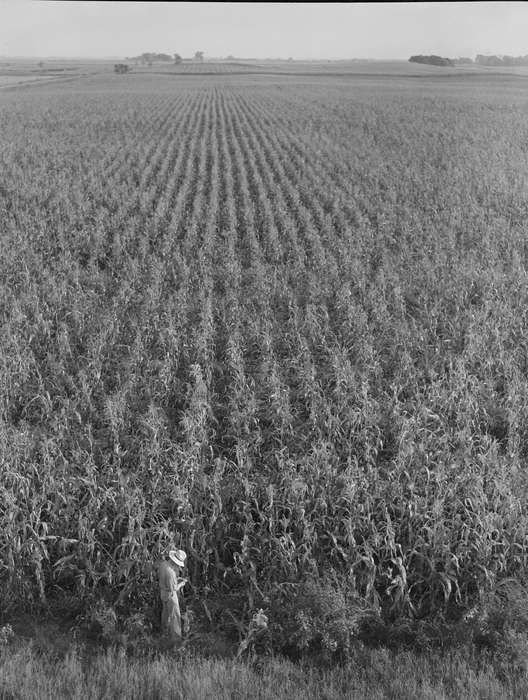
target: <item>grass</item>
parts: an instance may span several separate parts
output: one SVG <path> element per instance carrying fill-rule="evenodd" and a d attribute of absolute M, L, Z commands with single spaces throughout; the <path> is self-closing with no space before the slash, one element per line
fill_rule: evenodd
<path fill-rule="evenodd" d="M 511 675 L 506 679 L 500 676 L 492 664 L 487 665 L 465 654 L 436 656 L 363 649 L 346 665 L 329 670 L 322 670 L 310 665 L 301 666 L 280 658 L 263 659 L 256 663 L 250 662 L 161 654 L 153 658 L 130 658 L 115 648 L 89 655 L 80 647 L 74 647 L 62 656 L 39 650 L 29 642 L 0 651 L 0 699 L 5 700 L 57 700 L 138 698 L 168 700 L 243 699 L 267 700 L 288 698 L 292 700 L 380 700 L 385 699 L 400 700 L 491 700 L 527 697 L 528 681 L 525 675 Z"/>

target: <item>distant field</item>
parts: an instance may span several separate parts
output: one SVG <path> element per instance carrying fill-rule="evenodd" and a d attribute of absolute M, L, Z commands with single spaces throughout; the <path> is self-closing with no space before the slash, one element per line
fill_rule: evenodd
<path fill-rule="evenodd" d="M 497 74 L 528 75 L 528 69 L 524 67 L 501 68 L 485 67 L 477 65 L 463 65 L 452 67 L 442 67 L 399 61 L 279 61 L 269 60 L 265 61 L 229 61 L 183 62 L 179 64 L 163 63 L 156 63 L 151 66 L 141 66 L 129 61 L 130 68 L 135 72 L 145 73 L 195 74 L 256 73 L 306 75 L 360 75 L 417 76 L 460 76 L 467 73 L 487 76 Z"/>
<path fill-rule="evenodd" d="M 0 87 L 23 83 L 25 82 L 39 80 L 44 78 L 46 76 L 24 75 L 5 75 L 0 74 Z"/>
<path fill-rule="evenodd" d="M 275 647 L 325 644 L 333 654 L 364 621 L 457 620 L 470 609 L 479 621 L 504 600 L 507 580 L 521 598 L 528 565 L 528 361 L 528 238 L 528 96 L 524 77 L 401 64 L 391 65 L 303 66 L 259 66 L 259 74 L 218 63 L 216 75 L 177 75 L 175 65 L 115 76 L 111 64 L 87 67 L 63 80 L 1 91 L 0 98 L 0 560 L 4 611 L 56 599 L 78 611 L 103 595 L 121 613 L 155 609 L 155 561 L 168 546 L 183 547 L 189 554 L 187 605 L 202 621 L 235 634 L 260 606 L 268 612 Z M 342 625 L 323 613 L 328 601 L 346 617 Z M 303 622 L 319 615 L 327 635 Z M 306 593 L 301 584 L 309 579 L 320 593 Z M 210 64 L 180 70 L 211 72 Z"/>
<path fill-rule="evenodd" d="M 50 59 L 40 61 L 27 59 L 9 60 L 0 61 L 0 87 L 14 86 L 35 81 L 48 81 L 67 78 L 84 76 L 88 74 L 109 72 L 113 70 L 113 62 L 103 61 L 73 61 Z"/>
<path fill-rule="evenodd" d="M 41 60 L 18 59 L 9 61 L 0 61 L 0 87 L 25 83 L 31 80 L 58 79 L 91 75 L 103 75 L 113 72 L 114 63 L 121 62 L 128 64 L 131 73 L 138 75 L 196 76 L 247 75 L 278 75 L 304 77 L 314 76 L 339 78 L 348 77 L 381 77 L 403 78 L 416 77 L 450 78 L 468 76 L 485 80 L 500 76 L 528 76 L 528 69 L 521 67 L 502 68 L 484 67 L 473 64 L 446 68 L 403 61 L 268 61 L 249 60 L 217 61 L 208 60 L 202 63 L 190 61 L 185 61 L 179 64 L 160 62 L 147 66 L 133 60 L 121 59 L 92 61 L 51 59 Z"/>

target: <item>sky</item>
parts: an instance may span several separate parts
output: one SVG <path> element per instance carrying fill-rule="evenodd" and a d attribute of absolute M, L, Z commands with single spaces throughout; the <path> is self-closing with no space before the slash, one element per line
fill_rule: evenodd
<path fill-rule="evenodd" d="M 449 57 L 466 56 L 474 57 L 477 53 L 521 55 L 528 54 L 528 2 L 316 3 L 265 3 L 107 2 L 79 0 L 0 0 L 0 57 L 127 57 L 150 51 L 191 56 L 200 49 L 208 57 L 276 57 L 302 59 L 408 59 L 411 54 L 436 54 Z"/>

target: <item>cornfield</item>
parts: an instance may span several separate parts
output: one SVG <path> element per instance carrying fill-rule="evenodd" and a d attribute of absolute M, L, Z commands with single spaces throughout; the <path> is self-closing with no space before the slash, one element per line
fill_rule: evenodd
<path fill-rule="evenodd" d="M 528 126 L 526 98 L 516 79 L 412 78 L 301 76 L 163 76 L 132 73 L 124 79 L 110 74 L 0 94 L 0 572 L 2 609 L 43 604 L 59 595 L 84 600 L 104 589 L 119 603 L 144 606 L 156 595 L 155 562 L 169 546 L 188 551 L 190 603 L 234 596 L 247 614 L 285 595 L 306 578 L 332 573 L 343 578 L 364 602 L 392 619 L 470 608 L 483 593 L 507 578 L 521 580 L 527 574 L 528 342 Z"/>

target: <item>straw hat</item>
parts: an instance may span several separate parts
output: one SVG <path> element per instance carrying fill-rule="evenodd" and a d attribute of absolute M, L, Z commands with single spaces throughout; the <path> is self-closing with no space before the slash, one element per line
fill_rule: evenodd
<path fill-rule="evenodd" d="M 187 554 L 182 550 L 170 550 L 168 554 L 169 559 L 175 564 L 180 567 L 184 567 Z"/>

